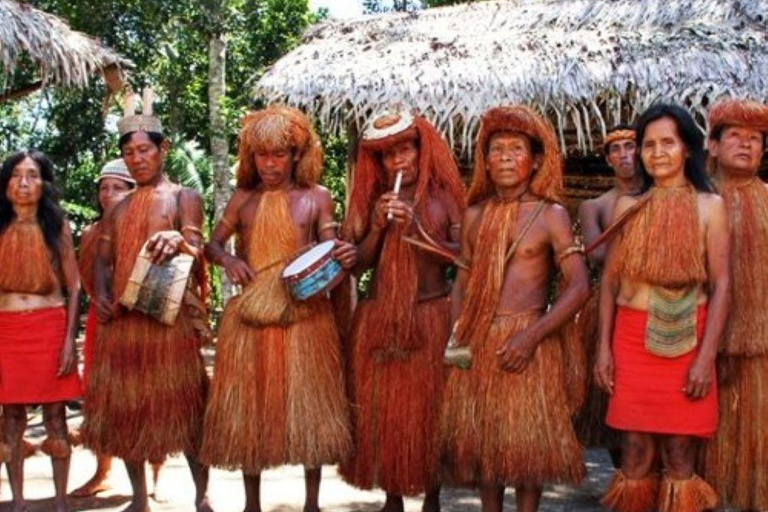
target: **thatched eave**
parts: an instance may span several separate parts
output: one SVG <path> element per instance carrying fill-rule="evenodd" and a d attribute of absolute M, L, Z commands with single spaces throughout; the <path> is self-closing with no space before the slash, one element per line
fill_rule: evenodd
<path fill-rule="evenodd" d="M 454 143 L 468 149 L 481 113 L 494 105 L 523 102 L 548 114 L 560 133 L 562 145 L 586 153 L 599 146 L 599 136 L 612 124 L 629 121 L 654 101 L 668 100 L 683 104 L 695 112 L 703 129 L 706 107 L 722 95 L 768 100 L 768 6 L 759 0 L 510 0 L 481 2 L 404 14 L 389 14 L 321 24 L 306 32 L 303 44 L 281 59 L 257 83 L 256 96 L 265 100 L 289 102 L 308 110 L 331 129 L 364 120 L 375 110 L 395 104 L 404 104 L 425 113 Z"/>
<path fill-rule="evenodd" d="M 68 87 L 85 87 L 94 76 L 103 76 L 110 90 L 121 87 L 124 71 L 133 67 L 131 62 L 87 35 L 73 30 L 61 19 L 27 5 L 10 0 L 0 0 L 0 61 L 2 77 L 1 99 L 8 99 L 50 84 Z M 18 66 L 24 61 L 33 63 L 37 70 L 36 83 L 23 85 L 14 84 L 15 90 L 9 82 Z"/>

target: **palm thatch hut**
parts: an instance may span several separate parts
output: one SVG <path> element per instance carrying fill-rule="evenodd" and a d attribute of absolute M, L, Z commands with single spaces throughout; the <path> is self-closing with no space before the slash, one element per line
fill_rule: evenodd
<path fill-rule="evenodd" d="M 396 13 L 344 21 L 332 21 L 316 26 L 306 33 L 303 43 L 269 69 L 256 83 L 256 97 L 263 100 L 288 102 L 309 111 L 331 130 L 350 128 L 353 132 L 375 110 L 393 104 L 408 105 L 427 115 L 446 136 L 459 155 L 468 156 L 480 116 L 487 108 L 502 104 L 527 103 L 547 115 L 559 133 L 563 152 L 569 156 L 567 183 L 572 200 L 592 196 L 610 184 L 610 180 L 591 177 L 590 166 L 603 163 L 596 155 L 607 126 L 632 120 L 651 103 L 665 99 L 688 107 L 704 130 L 706 110 L 714 99 L 728 95 L 768 101 L 768 3 L 763 0 L 509 0 L 479 2 L 410 13 Z"/>
<path fill-rule="evenodd" d="M 85 87 L 94 76 L 102 75 L 110 91 L 114 92 L 122 87 L 123 70 L 133 67 L 132 63 L 97 41 L 80 32 L 74 31 L 63 21 L 56 17 L 27 5 L 10 0 L 0 0 L 0 59 L 2 78 L 0 93 L 0 102 L 28 94 L 46 85 L 53 84 L 67 87 Z M 31 79 L 17 84 L 19 69 L 31 70 Z"/>

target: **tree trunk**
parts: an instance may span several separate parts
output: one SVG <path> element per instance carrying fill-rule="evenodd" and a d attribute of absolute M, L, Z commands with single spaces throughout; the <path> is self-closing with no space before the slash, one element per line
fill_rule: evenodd
<path fill-rule="evenodd" d="M 222 34 L 216 34 L 211 36 L 209 43 L 209 66 L 208 89 L 209 108 L 211 139 L 211 150 L 215 184 L 214 200 L 215 220 L 219 219 L 231 195 L 230 174 L 228 159 L 229 152 L 225 118 L 220 106 L 226 95 L 226 77 L 225 73 L 226 59 L 226 43 Z"/>
<path fill-rule="evenodd" d="M 223 34 L 217 31 L 211 34 L 209 42 L 209 58 L 208 91 L 212 163 L 214 175 L 214 221 L 218 221 L 221 217 L 232 192 L 230 181 L 230 171 L 228 163 L 229 150 L 226 129 L 226 120 L 221 106 L 226 94 L 226 42 Z M 227 282 L 222 271 L 222 293 L 224 301 L 231 297 L 233 290 L 231 283 Z"/>

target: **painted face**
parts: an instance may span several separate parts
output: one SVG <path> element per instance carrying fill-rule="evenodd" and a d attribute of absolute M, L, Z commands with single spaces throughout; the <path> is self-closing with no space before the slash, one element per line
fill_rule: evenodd
<path fill-rule="evenodd" d="M 737 176 L 748 176 L 756 174 L 759 168 L 763 151 L 763 135 L 760 131 L 744 127 L 733 126 L 724 128 L 718 140 L 709 139 L 709 154 L 717 160 L 718 168 L 727 174 Z"/>
<path fill-rule="evenodd" d="M 487 157 L 487 168 L 491 181 L 498 187 L 516 187 L 530 179 L 537 165 L 537 158 L 534 156 L 529 138 L 521 134 L 509 132 L 500 132 L 491 136 L 488 146 Z"/>
<path fill-rule="evenodd" d="M 39 166 L 33 159 L 26 157 L 15 166 L 12 172 L 6 191 L 6 197 L 12 204 L 17 206 L 37 204 L 41 199 L 43 192 L 43 180 L 41 170 Z"/>
<path fill-rule="evenodd" d="M 609 144 L 606 157 L 607 164 L 613 169 L 616 176 L 621 179 L 631 179 L 635 174 L 635 165 L 636 145 L 635 141 L 628 139 L 620 139 Z"/>
<path fill-rule="evenodd" d="M 123 159 L 132 176 L 139 186 L 151 184 L 162 174 L 163 163 L 167 150 L 164 146 L 158 147 L 149 137 L 147 133 L 143 132 L 134 132 L 130 138 L 122 147 L 122 153 Z"/>
<path fill-rule="evenodd" d="M 398 142 L 382 151 L 381 158 L 382 164 L 387 174 L 390 186 L 394 185 L 398 171 L 403 171 L 401 186 L 407 186 L 416 183 L 419 173 L 418 163 L 419 157 L 419 149 L 415 140 L 410 139 Z"/>
<path fill-rule="evenodd" d="M 688 149 L 679 134 L 674 119 L 664 117 L 649 123 L 646 128 L 641 148 L 641 159 L 648 173 L 654 180 L 674 177 L 684 173 L 686 160 L 688 156 Z"/>
<path fill-rule="evenodd" d="M 121 179 L 108 177 L 109 178 L 103 178 L 99 181 L 98 190 L 98 200 L 101 207 L 106 212 L 117 204 L 129 193 L 131 189 L 130 185 Z"/>
<path fill-rule="evenodd" d="M 266 188 L 279 188 L 286 185 L 291 182 L 294 165 L 296 160 L 293 151 L 288 148 L 274 148 L 255 151 L 254 156 L 253 155 L 255 167 Z"/>

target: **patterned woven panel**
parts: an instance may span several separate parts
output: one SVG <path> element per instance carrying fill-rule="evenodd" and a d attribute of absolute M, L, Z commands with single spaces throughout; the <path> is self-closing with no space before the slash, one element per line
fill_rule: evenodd
<path fill-rule="evenodd" d="M 651 353 L 659 356 L 672 358 L 688 353 L 696 347 L 697 287 L 693 286 L 688 288 L 678 289 L 669 289 L 661 287 L 651 287 L 649 295 L 648 312 L 648 320 L 646 329 L 645 344 L 647 350 Z"/>

